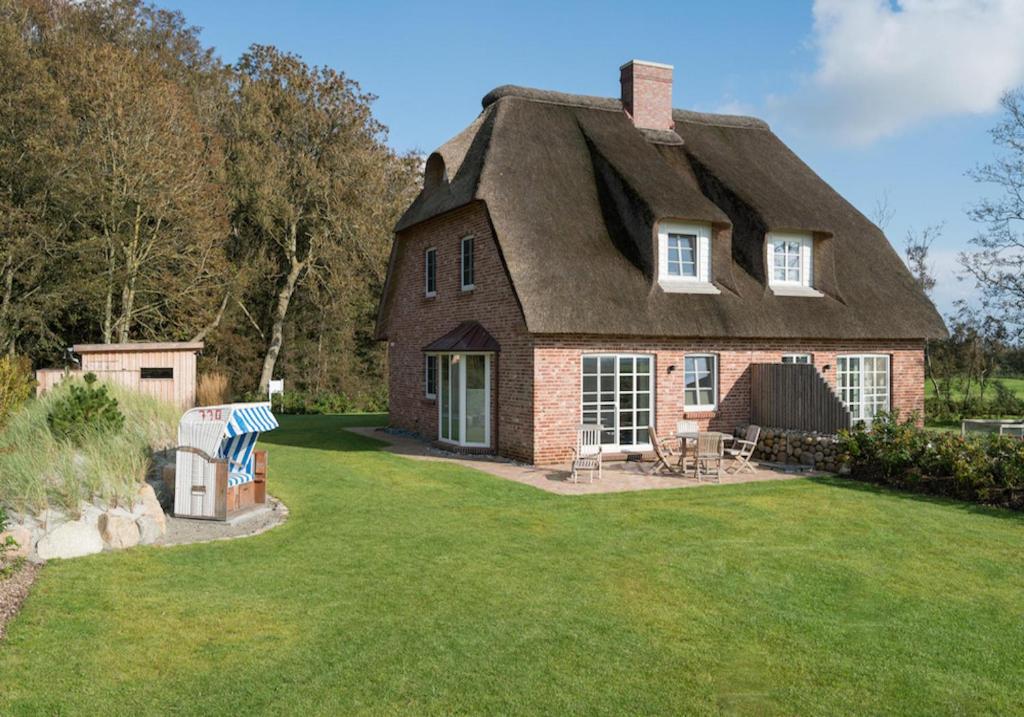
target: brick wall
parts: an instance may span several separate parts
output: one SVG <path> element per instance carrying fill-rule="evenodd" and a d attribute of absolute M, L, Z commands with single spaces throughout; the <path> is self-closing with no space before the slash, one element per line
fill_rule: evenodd
<path fill-rule="evenodd" d="M 532 344 L 496 244 L 486 210 L 479 202 L 415 226 L 399 235 L 391 283 L 394 289 L 384 327 L 388 340 L 389 380 L 389 412 L 391 424 L 435 440 L 438 434 L 438 402 L 424 396 L 424 358 L 422 348 L 468 319 L 479 322 L 500 344 L 501 350 L 491 362 L 491 439 L 500 454 L 530 462 L 533 448 L 532 389 Z M 460 240 L 469 235 L 474 236 L 474 290 L 463 292 L 460 287 Z M 425 298 L 424 253 L 430 246 L 437 249 L 437 296 Z"/>
<path fill-rule="evenodd" d="M 924 409 L 924 371 L 923 342 L 815 341 L 643 339 L 572 336 L 550 337 L 536 336 L 534 340 L 534 399 L 537 417 L 534 438 L 533 459 L 538 464 L 566 461 L 575 442 L 575 427 L 581 420 L 581 356 L 585 353 L 648 353 L 654 355 L 655 417 L 657 430 L 664 435 L 674 431 L 676 420 L 696 419 L 702 427 L 730 431 L 749 420 L 749 373 L 746 368 L 752 363 L 780 361 L 782 353 L 810 353 L 815 364 L 835 390 L 837 355 L 849 353 L 875 353 L 891 355 L 891 405 L 905 414 Z M 713 353 L 719 356 L 718 408 L 713 412 L 686 412 L 683 407 L 684 357 L 686 353 Z"/>

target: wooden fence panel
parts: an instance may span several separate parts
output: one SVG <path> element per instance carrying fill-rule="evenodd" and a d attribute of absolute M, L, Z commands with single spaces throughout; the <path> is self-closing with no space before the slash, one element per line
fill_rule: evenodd
<path fill-rule="evenodd" d="M 751 365 L 751 422 L 761 426 L 809 431 L 831 434 L 850 427 L 851 423 L 850 413 L 828 383 L 812 364 L 773 364 L 759 363 Z"/>

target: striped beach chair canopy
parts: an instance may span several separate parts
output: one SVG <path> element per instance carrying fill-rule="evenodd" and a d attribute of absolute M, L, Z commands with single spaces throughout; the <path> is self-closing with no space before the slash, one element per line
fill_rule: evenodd
<path fill-rule="evenodd" d="M 179 425 L 178 436 L 179 449 L 195 449 L 206 456 L 228 460 L 228 486 L 238 485 L 254 480 L 253 452 L 260 433 L 275 429 L 279 425 L 272 413 L 269 403 L 239 403 L 195 408 L 185 413 Z"/>

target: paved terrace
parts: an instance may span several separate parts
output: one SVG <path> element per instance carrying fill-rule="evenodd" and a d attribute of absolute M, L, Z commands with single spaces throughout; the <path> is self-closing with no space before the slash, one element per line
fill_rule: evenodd
<path fill-rule="evenodd" d="M 420 460 L 444 461 L 473 468 L 498 477 L 529 485 L 556 494 L 577 495 L 659 489 L 687 488 L 716 486 L 712 482 L 665 474 L 653 476 L 645 474 L 653 465 L 653 456 L 646 456 L 644 463 L 605 460 L 603 478 L 587 483 L 587 473 L 583 472 L 578 483 L 570 482 L 570 464 L 546 466 L 530 466 L 491 456 L 457 455 L 437 449 L 428 441 L 388 432 L 379 428 L 350 428 L 352 432 L 387 443 L 386 451 Z M 720 485 L 725 485 L 789 479 L 802 477 L 828 475 L 819 471 L 802 470 L 794 465 L 787 470 L 753 462 L 755 473 L 728 474 L 723 472 Z"/>

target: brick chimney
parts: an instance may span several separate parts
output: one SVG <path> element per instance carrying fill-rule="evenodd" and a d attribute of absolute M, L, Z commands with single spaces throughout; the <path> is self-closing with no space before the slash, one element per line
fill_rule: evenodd
<path fill-rule="evenodd" d="M 621 101 L 636 127 L 644 129 L 669 130 L 675 126 L 672 117 L 672 94 L 673 66 L 664 64 L 637 60 L 631 60 L 620 67 Z"/>

